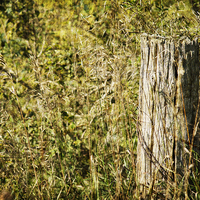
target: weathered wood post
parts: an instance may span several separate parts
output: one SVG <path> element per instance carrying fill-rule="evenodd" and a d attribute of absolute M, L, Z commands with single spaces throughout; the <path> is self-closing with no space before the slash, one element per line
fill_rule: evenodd
<path fill-rule="evenodd" d="M 161 36 L 143 34 L 141 37 L 141 63 L 139 97 L 138 138 L 137 161 L 137 174 L 140 185 L 144 193 L 148 193 L 152 186 L 160 181 L 166 180 L 171 180 L 177 182 L 183 176 L 184 172 L 189 170 L 190 150 L 191 145 L 193 146 L 195 136 L 195 146 L 199 146 L 199 132 L 197 135 L 195 128 L 197 125 L 197 117 L 199 81 L 199 58 L 198 39 L 192 41 L 186 37 L 178 39 L 159 37 Z"/>

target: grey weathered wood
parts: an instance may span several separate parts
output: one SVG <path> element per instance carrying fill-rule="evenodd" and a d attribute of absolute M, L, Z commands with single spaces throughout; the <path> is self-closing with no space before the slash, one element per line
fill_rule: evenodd
<path fill-rule="evenodd" d="M 199 58 L 198 39 L 192 41 L 186 37 L 180 39 L 166 38 L 153 35 L 142 34 L 141 39 L 141 62 L 140 77 L 139 100 L 138 134 L 137 165 L 137 173 L 139 182 L 145 189 L 149 187 L 156 175 L 156 180 L 178 179 L 188 168 L 189 154 L 187 153 L 193 137 L 193 130 L 195 123 L 196 110 L 198 105 L 199 73 Z M 196 133 L 195 145 L 199 145 L 199 135 Z"/>

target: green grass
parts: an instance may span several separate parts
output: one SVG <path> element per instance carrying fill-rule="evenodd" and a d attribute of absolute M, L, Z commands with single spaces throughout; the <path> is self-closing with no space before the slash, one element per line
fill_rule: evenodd
<path fill-rule="evenodd" d="M 72 1 L 65 1 L 59 3 L 44 1 L 16 2 L 11 0 L 12 4 L 4 4 L 5 9 L 1 9 L 0 16 L 1 29 L 0 34 L 1 51 L 6 64 L 1 66 L 0 89 L 0 191 L 4 189 L 11 189 L 17 199 L 129 199 L 139 199 L 140 195 L 139 185 L 136 176 L 137 136 L 136 129 L 137 123 L 140 56 L 140 32 L 152 33 L 156 31 L 162 35 L 169 35 L 171 26 L 164 34 L 159 21 L 162 17 L 166 17 L 164 28 L 170 19 L 174 24 L 174 33 L 179 31 L 180 27 L 184 26 L 192 36 L 199 33 L 197 22 L 185 25 L 180 23 L 179 15 L 186 15 L 186 11 L 181 13 L 177 16 L 170 15 L 170 10 L 175 9 L 168 1 L 168 5 L 164 5 L 168 10 L 162 10 L 162 16 L 153 3 L 144 1 L 144 5 L 131 1 L 124 2 L 120 1 L 81 1 L 76 3 Z M 199 193 L 199 171 L 192 174 L 195 190 Z M 191 14 L 186 18 L 194 20 L 195 16 Z M 152 19 L 156 19 L 155 24 Z M 157 194 L 156 190 L 153 195 Z"/>

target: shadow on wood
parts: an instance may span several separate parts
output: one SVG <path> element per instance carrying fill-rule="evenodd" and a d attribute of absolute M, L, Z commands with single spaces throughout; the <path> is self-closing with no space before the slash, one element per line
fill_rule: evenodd
<path fill-rule="evenodd" d="M 150 36 L 144 33 L 141 37 L 141 61 L 140 78 L 139 101 L 138 132 L 137 167 L 137 174 L 141 190 L 145 195 L 149 195 L 158 190 L 165 190 L 166 196 L 178 198 L 182 196 L 186 197 L 188 193 L 187 187 L 191 170 L 195 166 L 192 157 L 194 151 L 199 152 L 199 133 L 197 133 L 198 119 L 199 95 L 199 45 L 197 39 L 191 40 L 185 37 L 179 39 L 169 38 L 165 38 L 154 35 Z"/>

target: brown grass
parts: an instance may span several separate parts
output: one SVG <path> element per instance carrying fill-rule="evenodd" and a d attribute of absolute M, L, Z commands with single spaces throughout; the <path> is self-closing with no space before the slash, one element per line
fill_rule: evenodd
<path fill-rule="evenodd" d="M 7 190 L 3 190 L 0 195 L 0 200 L 14 200 L 14 194 L 13 196 L 11 192 Z"/>

